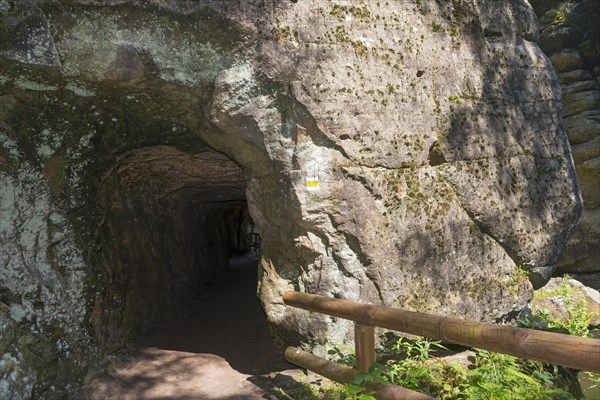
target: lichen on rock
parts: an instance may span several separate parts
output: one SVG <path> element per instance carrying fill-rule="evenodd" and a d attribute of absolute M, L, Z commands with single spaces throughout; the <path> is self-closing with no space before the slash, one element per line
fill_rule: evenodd
<path fill-rule="evenodd" d="M 0 184 L 3 189 L 0 220 L 0 241 L 2 245 L 0 280 L 2 284 L 2 301 L 7 302 L 9 324 L 14 338 L 5 350 L 1 372 L 11 387 L 7 398 L 27 397 L 48 391 L 53 384 L 63 389 L 74 383 L 81 370 L 95 355 L 90 349 L 91 339 L 85 329 L 88 300 L 84 293 L 84 283 L 87 277 L 85 264 L 79 247 L 74 240 L 72 227 L 65 216 L 53 202 L 41 172 L 26 162 L 20 162 L 17 172 L 0 171 Z M 55 363 L 61 363 L 65 371 L 58 371 Z M 19 395 L 12 390 L 18 388 Z"/>

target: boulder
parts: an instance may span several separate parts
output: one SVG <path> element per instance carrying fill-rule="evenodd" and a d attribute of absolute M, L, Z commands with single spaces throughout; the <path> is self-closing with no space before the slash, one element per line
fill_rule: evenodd
<path fill-rule="evenodd" d="M 573 279 L 578 281 L 582 283 L 588 287 L 598 290 L 600 290 L 600 275 L 595 271 L 589 274 L 579 274 L 575 273 L 570 275 Z"/>
<path fill-rule="evenodd" d="M 583 111 L 594 110 L 598 110 L 600 103 L 600 91 L 595 89 L 578 92 L 565 92 L 562 99 L 563 105 L 563 116 L 568 117 L 579 113 Z"/>
<path fill-rule="evenodd" d="M 575 2 L 567 1 L 539 4 L 533 3 L 540 20 L 543 38 L 547 40 L 553 38 L 558 39 L 543 49 L 551 57 L 562 87 L 563 95 L 563 121 L 572 145 L 578 178 L 584 199 L 585 209 L 577 226 L 573 231 L 555 274 L 568 273 L 595 288 L 599 288 L 600 264 L 598 245 L 600 238 L 597 210 L 598 204 L 598 185 L 597 138 L 600 132 L 599 95 L 598 89 L 600 84 L 598 50 L 600 41 L 598 23 L 600 9 L 598 0 L 583 0 Z M 561 40 L 578 36 L 574 31 L 581 32 L 582 36 L 571 42 Z M 566 26 L 574 29 L 563 29 Z"/>
<path fill-rule="evenodd" d="M 571 317 L 568 311 L 566 302 L 572 302 L 573 307 L 582 300 L 586 303 L 585 310 L 589 313 L 594 313 L 590 321 L 590 326 L 596 326 L 600 325 L 600 293 L 595 289 L 586 286 L 582 283 L 574 279 L 553 278 L 541 289 L 536 291 L 533 299 L 531 303 L 531 307 L 539 310 L 547 310 L 550 320 L 560 320 L 565 321 Z M 564 291 L 570 294 L 567 296 L 563 295 Z"/>
<path fill-rule="evenodd" d="M 569 84 L 563 84 L 562 86 L 563 94 L 568 93 L 573 93 L 592 90 L 596 90 L 596 84 L 594 80 L 582 80 Z"/>
<path fill-rule="evenodd" d="M 573 144 L 577 144 L 586 142 L 600 136 L 600 110 L 589 110 L 574 115 L 563 120 L 565 128 L 569 137 L 569 141 Z"/>
<path fill-rule="evenodd" d="M 581 165 L 585 162 L 594 158 L 600 156 L 600 136 L 597 136 L 593 139 L 584 143 L 576 144 L 571 147 L 572 151 L 573 158 L 576 165 Z"/>
<path fill-rule="evenodd" d="M 576 47 L 581 41 L 583 37 L 582 32 L 572 26 L 564 25 L 550 25 L 550 26 L 541 31 L 540 46 L 547 54 L 551 54 L 561 49 L 569 47 Z"/>
<path fill-rule="evenodd" d="M 530 3 L 533 8 L 534 9 L 536 14 L 540 16 L 545 14 L 546 12 L 560 4 L 562 2 L 559 0 L 530 0 Z"/>
<path fill-rule="evenodd" d="M 595 208 L 600 206 L 600 190 L 598 190 L 598 185 L 600 181 L 600 156 L 598 156 L 599 148 L 598 144 L 599 140 L 592 141 L 585 145 L 590 145 L 585 151 L 587 157 L 594 157 L 585 160 L 577 165 L 576 169 L 585 208 Z"/>
<path fill-rule="evenodd" d="M 600 224 L 597 223 L 600 219 L 600 208 L 594 208 L 592 209 L 584 209 L 577 225 L 571 234 L 565 250 L 556 270 L 554 274 L 568 274 L 577 279 L 582 279 L 587 285 L 596 289 L 600 289 L 598 282 L 598 266 L 600 263 L 600 250 L 597 245 L 600 240 Z"/>
<path fill-rule="evenodd" d="M 570 71 L 582 68 L 584 65 L 578 50 L 567 48 L 551 55 L 550 59 L 555 70 L 558 72 Z"/>
<path fill-rule="evenodd" d="M 584 59 L 588 65 L 596 65 L 600 64 L 600 45 L 596 39 L 596 41 L 588 39 L 581 43 L 580 47 L 582 55 Z"/>
<path fill-rule="evenodd" d="M 557 74 L 559 81 L 561 85 L 565 85 L 582 81 L 587 81 L 593 79 L 593 75 L 589 70 L 583 69 L 577 69 L 575 70 L 567 71 Z"/>

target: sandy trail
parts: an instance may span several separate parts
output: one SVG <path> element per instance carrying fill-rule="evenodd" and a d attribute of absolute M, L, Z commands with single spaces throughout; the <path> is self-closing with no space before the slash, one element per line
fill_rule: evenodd
<path fill-rule="evenodd" d="M 283 359 L 283 348 L 277 348 L 268 333 L 265 316 L 255 295 L 256 283 L 256 262 L 248 259 L 237 259 L 232 261 L 229 271 L 221 281 L 210 286 L 186 313 L 188 317 L 170 323 L 169 327 L 149 339 L 132 354 L 116 362 L 103 377 L 96 378 L 87 388 L 88 396 L 93 399 L 205 399 L 209 400 L 258 399 L 272 399 L 274 393 L 273 386 L 277 380 L 277 386 L 299 385 L 289 374 L 296 375 L 300 371 L 289 371 L 284 375 L 275 372 L 295 369 Z"/>

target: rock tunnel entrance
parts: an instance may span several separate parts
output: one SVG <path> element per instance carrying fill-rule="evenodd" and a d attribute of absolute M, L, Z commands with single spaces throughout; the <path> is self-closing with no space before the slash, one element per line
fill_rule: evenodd
<path fill-rule="evenodd" d="M 129 151 L 119 155 L 114 164 L 104 175 L 101 182 L 99 200 L 103 212 L 99 232 L 100 253 L 107 284 L 103 308 L 97 307 L 93 320 L 103 349 L 110 352 L 125 343 L 137 343 L 155 333 L 161 323 L 190 312 L 190 304 L 198 304 L 211 290 L 210 285 L 224 278 L 233 279 L 234 285 L 245 285 L 239 294 L 244 299 L 235 299 L 240 302 L 254 301 L 256 307 L 260 307 L 255 297 L 258 235 L 247 208 L 244 175 L 239 166 L 225 155 L 214 151 L 189 154 L 168 146 L 152 146 Z M 243 277 L 244 283 L 234 283 Z M 263 315 L 264 327 L 266 332 L 266 321 Z M 236 312 L 234 307 L 226 312 Z"/>

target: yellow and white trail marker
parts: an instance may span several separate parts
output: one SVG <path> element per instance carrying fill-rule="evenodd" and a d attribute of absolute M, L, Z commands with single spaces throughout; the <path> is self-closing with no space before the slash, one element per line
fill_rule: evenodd
<path fill-rule="evenodd" d="M 306 180 L 306 185 L 307 191 L 317 191 L 320 189 L 319 186 L 319 182 L 318 177 L 307 177 Z"/>

